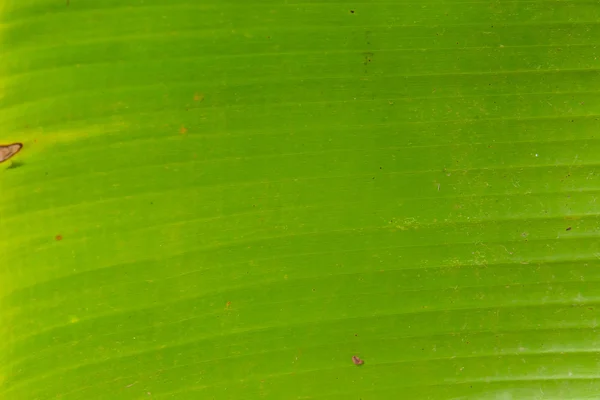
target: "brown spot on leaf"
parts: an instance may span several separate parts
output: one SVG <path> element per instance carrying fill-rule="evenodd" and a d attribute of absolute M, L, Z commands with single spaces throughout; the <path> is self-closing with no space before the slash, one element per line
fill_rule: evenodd
<path fill-rule="evenodd" d="M 352 360 L 355 365 L 363 365 L 364 363 L 364 361 L 357 356 L 355 354 L 353 357 L 352 355 Z"/>
<path fill-rule="evenodd" d="M 18 143 L 12 143 L 14 144 L 4 145 L 0 145 L 0 163 L 5 161 L 9 159 L 19 152 L 22 148 L 24 144 Z"/>
<path fill-rule="evenodd" d="M 204 95 L 200 93 L 195 93 L 194 97 L 194 101 L 203 101 L 204 99 Z"/>
<path fill-rule="evenodd" d="M 188 131 L 188 129 L 183 126 L 181 126 L 180 130 L 180 134 L 182 134 L 182 135 L 187 133 Z"/>
<path fill-rule="evenodd" d="M 55 240 L 57 241 L 61 241 L 63 239 L 62 235 L 58 234 L 60 235 L 56 235 Z"/>

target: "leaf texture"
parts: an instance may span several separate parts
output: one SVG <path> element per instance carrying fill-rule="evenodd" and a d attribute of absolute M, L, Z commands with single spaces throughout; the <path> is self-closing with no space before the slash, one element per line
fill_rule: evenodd
<path fill-rule="evenodd" d="M 600 5 L 596 0 L 535 1 L 365 0 L 348 3 L 328 0 L 135 0 L 5 0 L 0 7 L 0 145 L 23 143 L 23 150 L 0 166 L 0 399 L 179 399 L 590 399 L 600 397 L 598 328 L 600 298 L 599 219 Z"/>

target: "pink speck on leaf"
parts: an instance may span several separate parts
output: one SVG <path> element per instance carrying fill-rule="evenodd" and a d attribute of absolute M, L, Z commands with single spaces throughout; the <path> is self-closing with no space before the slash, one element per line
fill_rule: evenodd
<path fill-rule="evenodd" d="M 363 365 L 364 363 L 364 361 L 357 356 L 355 354 L 353 357 L 352 355 L 352 360 L 355 365 Z"/>

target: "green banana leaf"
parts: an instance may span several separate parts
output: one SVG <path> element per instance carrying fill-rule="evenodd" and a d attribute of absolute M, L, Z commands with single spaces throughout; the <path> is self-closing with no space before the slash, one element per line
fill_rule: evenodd
<path fill-rule="evenodd" d="M 4 0 L 0 6 L 0 145 L 23 143 L 23 149 L 0 163 L 0 398 L 9 400 L 180 399 L 589 399 L 600 398 L 600 252 L 599 231 L 600 97 L 600 3 L 595 0 L 460 1 L 456 0 L 259 0 Z"/>

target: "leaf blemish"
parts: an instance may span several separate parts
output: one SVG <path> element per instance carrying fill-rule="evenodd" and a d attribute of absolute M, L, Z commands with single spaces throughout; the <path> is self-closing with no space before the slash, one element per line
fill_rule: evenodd
<path fill-rule="evenodd" d="M 0 163 L 6 161 L 12 157 L 16 154 L 23 148 L 23 144 L 21 143 L 12 143 L 14 144 L 4 145 L 0 145 Z"/>

